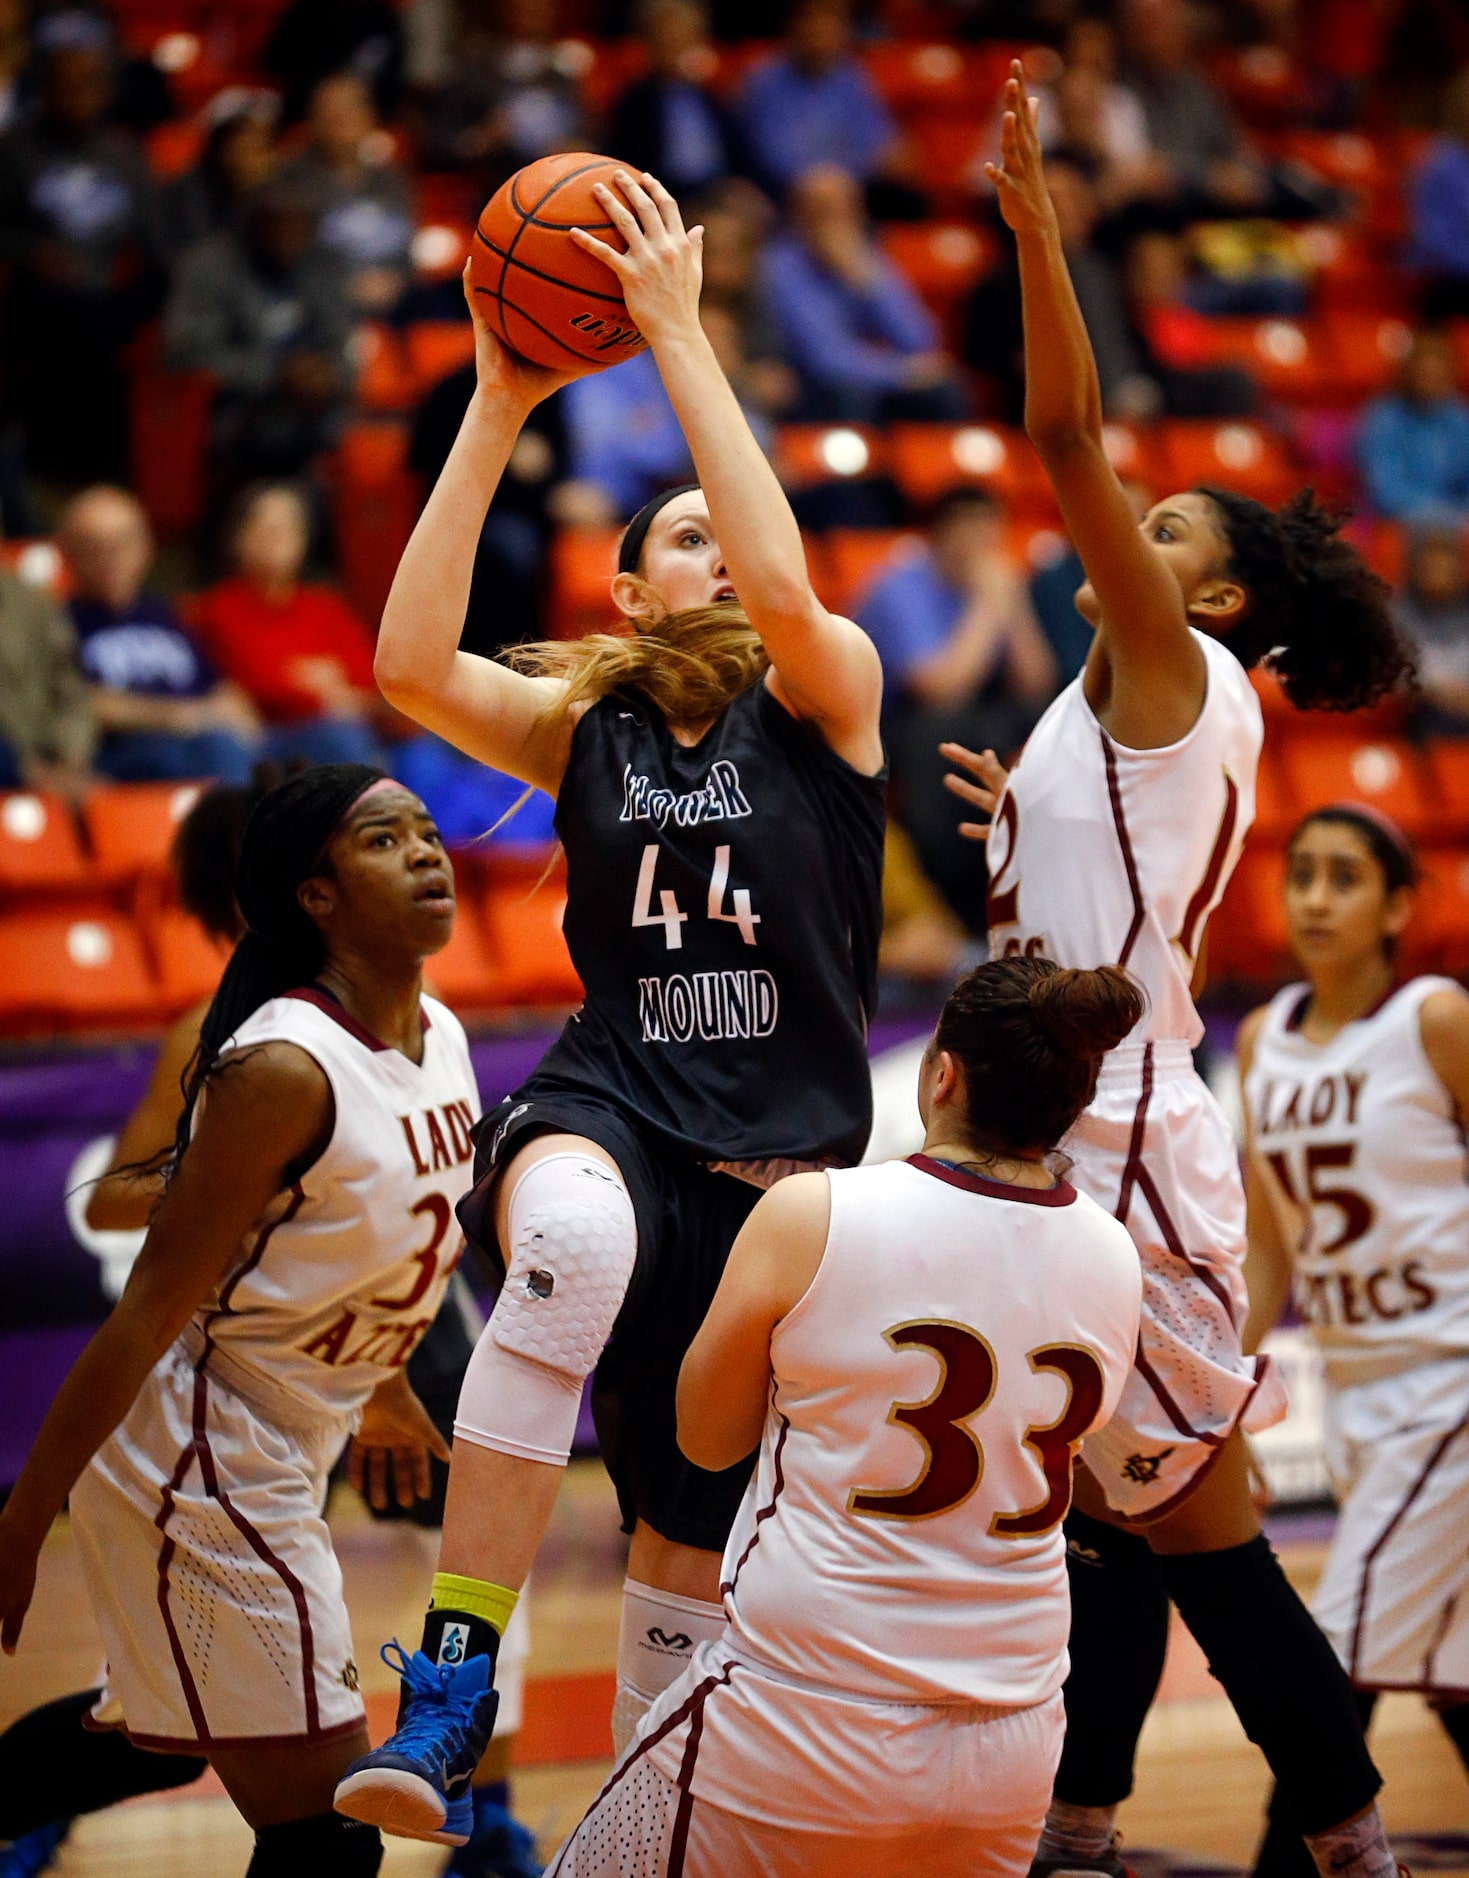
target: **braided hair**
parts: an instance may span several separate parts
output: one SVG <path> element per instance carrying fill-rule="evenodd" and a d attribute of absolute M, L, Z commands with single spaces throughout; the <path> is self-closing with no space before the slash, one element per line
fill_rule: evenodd
<path fill-rule="evenodd" d="M 270 790 L 256 803 L 243 830 L 234 892 L 246 930 L 235 947 L 202 1024 L 198 1045 L 183 1078 L 184 1105 L 176 1130 L 172 1166 L 176 1169 L 189 1141 L 195 1107 L 208 1080 L 216 1072 L 219 1054 L 244 1021 L 268 1001 L 315 979 L 326 958 L 320 931 L 299 902 L 298 888 L 320 870 L 324 849 L 354 803 L 385 774 L 366 764 L 340 763 L 308 768 Z"/>
<path fill-rule="evenodd" d="M 1228 544 L 1227 573 L 1243 587 L 1249 600 L 1243 617 L 1223 641 L 1247 670 L 1267 657 L 1290 703 L 1298 708 L 1347 712 L 1367 706 L 1416 678 L 1415 654 L 1392 620 L 1389 587 L 1340 533 L 1344 518 L 1318 505 L 1311 490 L 1303 490 L 1277 511 L 1233 490 L 1203 485 L 1196 492 L 1210 499 Z"/>

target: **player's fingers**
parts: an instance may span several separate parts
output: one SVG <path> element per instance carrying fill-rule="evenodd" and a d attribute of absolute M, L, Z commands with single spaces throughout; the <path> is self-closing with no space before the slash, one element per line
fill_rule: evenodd
<path fill-rule="evenodd" d="M 425 1437 L 425 1446 L 429 1454 L 448 1464 L 452 1461 L 452 1449 L 438 1429 L 430 1421 Z"/>
<path fill-rule="evenodd" d="M 369 1498 L 370 1503 L 375 1509 L 384 1510 L 388 1503 L 387 1480 L 387 1452 L 380 1448 L 372 1448 L 368 1454 Z"/>
<path fill-rule="evenodd" d="M 644 172 L 641 177 L 642 185 L 655 205 L 665 228 L 670 234 L 681 236 L 685 233 L 678 202 L 662 183 L 650 173 Z"/>
<path fill-rule="evenodd" d="M 346 1466 L 346 1475 L 348 1483 L 352 1488 L 360 1493 L 363 1486 L 363 1452 L 359 1443 L 354 1439 L 349 1445 Z"/>
<path fill-rule="evenodd" d="M 992 813 L 996 799 L 990 791 L 949 772 L 943 779 L 945 788 L 966 803 L 986 814 Z"/>
<path fill-rule="evenodd" d="M 641 221 L 621 195 L 598 182 L 593 188 L 594 195 L 607 212 L 609 218 L 631 247 L 647 240 Z"/>
<path fill-rule="evenodd" d="M 404 1508 L 411 1507 L 418 1498 L 425 1497 L 420 1481 L 426 1463 L 425 1451 L 416 1445 L 396 1447 L 393 1451 L 393 1468 L 395 1495 L 398 1505 Z"/>
<path fill-rule="evenodd" d="M 584 229 L 574 227 L 570 232 L 571 238 L 575 243 L 609 267 L 615 274 L 622 276 L 626 270 L 628 259 L 627 255 L 611 247 Z"/>
<path fill-rule="evenodd" d="M 642 233 L 650 241 L 666 233 L 664 221 L 659 209 L 640 181 L 629 173 L 617 170 L 613 178 L 635 214 Z"/>
<path fill-rule="evenodd" d="M 967 747 L 952 740 L 944 740 L 938 746 L 940 754 L 948 761 L 955 764 L 982 779 L 984 772 L 984 757 L 987 753 L 970 751 Z"/>
<path fill-rule="evenodd" d="M 413 1449 L 413 1470 L 412 1481 L 415 1497 L 420 1500 L 427 1499 L 432 1491 L 432 1471 L 430 1463 L 430 1453 L 427 1445 L 419 1445 Z"/>
<path fill-rule="evenodd" d="M 17 1613 L 7 1613 L 0 1629 L 0 1647 L 7 1656 L 15 1656 L 24 1619 L 24 1611 Z"/>
<path fill-rule="evenodd" d="M 960 822 L 958 826 L 958 831 L 963 838 L 979 843 L 987 843 L 989 834 L 988 825 L 969 822 Z"/>

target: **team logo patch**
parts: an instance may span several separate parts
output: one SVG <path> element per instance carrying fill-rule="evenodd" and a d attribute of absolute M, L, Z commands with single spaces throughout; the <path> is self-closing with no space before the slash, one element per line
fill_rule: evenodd
<path fill-rule="evenodd" d="M 450 1623 L 445 1626 L 435 1661 L 440 1665 L 457 1666 L 465 1661 L 470 1632 L 467 1625 L 459 1623 Z"/>
<path fill-rule="evenodd" d="M 360 1686 L 358 1670 L 354 1660 L 348 1659 L 341 1670 L 337 1679 L 343 1687 L 353 1692 L 357 1692 Z"/>
<path fill-rule="evenodd" d="M 672 1653 L 685 1653 L 692 1649 L 692 1639 L 684 1633 L 678 1632 L 670 1634 L 663 1631 L 661 1627 L 653 1626 L 646 1633 L 649 1644 L 655 1649 Z"/>
<path fill-rule="evenodd" d="M 1162 1465 L 1176 1450 L 1172 1446 L 1153 1455 L 1138 1453 L 1131 1454 L 1120 1470 L 1123 1478 L 1139 1485 L 1156 1484 L 1159 1479 Z"/>

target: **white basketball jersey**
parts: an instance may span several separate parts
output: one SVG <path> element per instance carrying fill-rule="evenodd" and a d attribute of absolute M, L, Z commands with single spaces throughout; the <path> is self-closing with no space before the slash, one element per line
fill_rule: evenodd
<path fill-rule="evenodd" d="M 1295 1026 L 1308 996 L 1307 986 L 1292 985 L 1274 997 L 1262 1023 L 1244 1093 L 1252 1125 L 1255 1158 L 1295 1262 L 1295 1299 L 1322 1347 L 1331 1381 L 1346 1385 L 1448 1353 L 1469 1353 L 1469 1157 L 1452 1098 L 1428 1061 L 1421 1042 L 1420 1012 L 1430 994 L 1455 987 L 1449 979 L 1423 975 L 1397 990 L 1375 1010 L 1343 1028 L 1325 1046 L 1309 1042 Z"/>
<path fill-rule="evenodd" d="M 189 1342 L 247 1395 L 260 1382 L 316 1411 L 349 1412 L 360 1406 L 385 1376 L 402 1367 L 432 1321 L 463 1245 L 454 1207 L 471 1183 L 473 1155 L 470 1130 L 479 1114 L 479 1098 L 464 1031 L 452 1013 L 432 998 L 423 998 L 424 1054 L 420 1065 L 371 1036 L 325 994 L 307 988 L 268 1002 L 239 1027 L 228 1049 L 286 1041 L 306 1051 L 327 1075 L 335 1100 L 335 1119 L 330 1144 L 310 1169 L 271 1202 L 233 1267 L 195 1317 Z"/>
<path fill-rule="evenodd" d="M 1081 674 L 1052 702 L 1029 739 L 995 810 L 987 845 L 991 955 L 1041 954 L 1071 968 L 1123 965 L 1145 987 L 1150 1005 L 1134 1036 L 1197 1043 L 1203 1032 L 1190 989 L 1208 918 L 1228 883 L 1254 815 L 1255 777 L 1263 736 L 1261 709 L 1244 669 L 1223 645 L 1195 632 L 1208 666 L 1206 696 L 1198 718 L 1186 737 L 1162 749 L 1134 750 L 1118 744 L 1103 729 L 1085 698 Z"/>
<path fill-rule="evenodd" d="M 1024 1706 L 1045 1700 L 1065 1680 L 1069 1606 L 1061 1522 L 1069 1501 L 1072 1453 L 1081 1436 L 1110 1417 L 1135 1355 L 1141 1273 L 1126 1229 L 1069 1185 L 1038 1191 L 981 1180 L 924 1158 L 829 1172 L 832 1217 L 822 1262 L 809 1290 L 771 1336 L 774 1390 L 758 1464 L 725 1552 L 723 1591 L 733 1647 L 769 1670 L 875 1700 Z"/>

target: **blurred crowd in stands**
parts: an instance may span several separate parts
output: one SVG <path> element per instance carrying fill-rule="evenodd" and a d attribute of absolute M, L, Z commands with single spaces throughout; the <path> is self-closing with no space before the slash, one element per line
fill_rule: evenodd
<path fill-rule="evenodd" d="M 597 148 L 659 175 L 705 228 L 704 325 L 776 463 L 796 460 L 783 441 L 825 430 L 828 474 L 791 471 L 793 498 L 814 543 L 863 530 L 882 545 L 838 598 L 873 635 L 885 665 L 895 825 L 890 861 L 895 963 L 944 970 L 983 923 L 983 882 L 942 789 L 941 739 L 1011 751 L 1086 655 L 1087 634 L 1070 601 L 1080 570 L 1040 495 L 1021 517 L 992 468 L 1024 415 L 1020 298 L 1014 257 L 983 176 L 1006 57 L 1022 49 L 1039 96 L 1047 177 L 1123 452 L 1168 426 L 1213 425 L 1358 508 L 1363 536 L 1399 579 L 1402 616 L 1423 649 L 1422 732 L 1469 736 L 1469 13 L 1459 0 L 409 0 L 0 0 L 0 508 L 9 540 L 54 539 L 61 561 L 45 583 L 0 573 L 0 784 L 80 794 L 94 779 L 242 778 L 259 758 L 381 759 L 422 790 L 456 837 L 487 828 L 514 793 L 394 716 L 371 684 L 373 615 L 416 507 L 443 462 L 474 383 L 458 275 L 477 208 L 517 166 L 556 150 Z M 463 643 L 479 652 L 565 628 L 555 572 L 567 541 L 601 538 L 690 464 L 650 353 L 573 385 L 535 413 L 485 524 Z M 889 425 L 971 440 L 918 482 L 868 462 Z M 1163 459 L 1143 451 L 1135 470 L 1140 511 Z"/>

